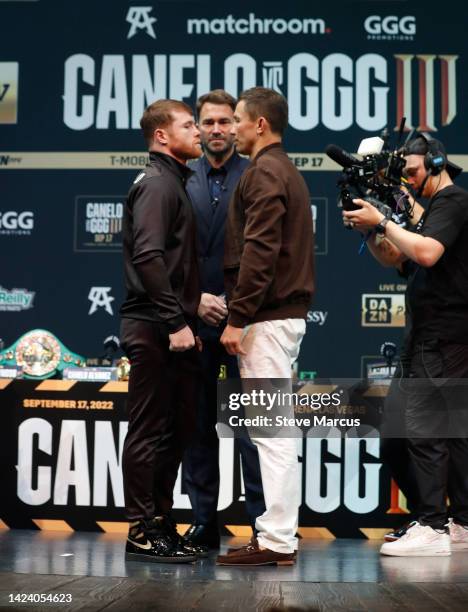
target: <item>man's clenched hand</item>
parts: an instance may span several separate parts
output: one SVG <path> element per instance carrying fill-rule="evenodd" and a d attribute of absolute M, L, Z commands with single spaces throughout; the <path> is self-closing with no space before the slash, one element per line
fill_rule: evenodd
<path fill-rule="evenodd" d="M 243 349 L 241 343 L 243 332 L 243 328 L 234 327 L 228 324 L 225 329 L 221 337 L 220 341 L 223 346 L 230 355 L 246 355 L 246 353 Z"/>
<path fill-rule="evenodd" d="M 169 349 L 171 351 L 178 352 L 182 352 L 190 349 L 195 346 L 195 339 L 190 327 L 186 325 L 185 327 L 178 331 L 172 334 L 169 334 L 169 342 L 170 340 Z"/>

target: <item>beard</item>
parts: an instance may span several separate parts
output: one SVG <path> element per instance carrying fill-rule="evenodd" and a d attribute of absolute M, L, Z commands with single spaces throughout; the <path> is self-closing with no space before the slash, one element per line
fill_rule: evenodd
<path fill-rule="evenodd" d="M 200 144 L 195 144 L 181 143 L 183 144 L 172 146 L 170 151 L 179 159 L 189 161 L 187 160 L 199 158 L 203 152 Z"/>
<path fill-rule="evenodd" d="M 233 146 L 233 141 L 229 139 L 225 139 L 223 143 L 223 147 L 218 144 L 214 148 L 211 144 L 209 140 L 203 143 L 203 149 L 211 156 L 218 159 L 224 157 L 228 152 L 232 150 Z"/>

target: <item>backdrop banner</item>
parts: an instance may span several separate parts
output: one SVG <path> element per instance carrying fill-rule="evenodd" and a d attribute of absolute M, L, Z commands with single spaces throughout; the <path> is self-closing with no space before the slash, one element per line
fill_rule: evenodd
<path fill-rule="evenodd" d="M 0 520 L 9 527 L 26 528 L 70 528 L 74 530 L 115 530 L 117 524 L 125 521 L 121 463 L 121 456 L 127 428 L 125 409 L 126 382 L 97 383 L 49 380 L 45 381 L 13 381 L 3 385 L 0 395 L 3 423 L 0 433 L 0 457 L 2 464 L 2 495 L 0 503 Z M 298 440 L 302 486 L 299 530 L 304 536 L 311 535 L 327 538 L 340 537 L 371 537 L 379 535 L 401 521 L 406 509 L 406 502 L 390 479 L 380 460 L 380 438 L 313 438 Z M 218 508 L 220 525 L 225 527 L 225 533 L 248 533 L 238 527 L 248 525 L 244 504 L 244 490 L 241 478 L 240 457 L 234 438 L 221 438 L 220 443 L 220 460 L 221 484 Z M 191 507 L 179 473 L 174 496 L 174 516 L 178 523 L 191 523 Z"/>
<path fill-rule="evenodd" d="M 138 122 L 147 103 L 166 96 L 194 104 L 197 97 L 212 88 L 225 88 L 234 95 L 253 85 L 270 86 L 288 97 L 291 121 L 284 145 L 309 185 L 317 239 L 317 294 L 308 316 L 308 327 L 298 368 L 309 375 L 359 377 L 384 340 L 399 342 L 404 324 L 404 282 L 391 270 L 382 269 L 367 252 L 359 257 L 360 236 L 343 228 L 337 202 L 338 167 L 322 153 L 329 142 L 355 152 L 362 138 L 379 134 L 385 126 L 393 133 L 405 115 L 407 128 L 425 129 L 445 143 L 450 156 L 467 169 L 466 97 L 461 76 L 467 72 L 466 6 L 447 1 L 443 13 L 452 16 L 449 27 L 440 22 L 435 36 L 433 20 L 438 3 L 411 4 L 333 1 L 320 5 L 302 2 L 274 6 L 269 2 L 241 3 L 173 0 L 143 3 L 116 0 L 112 5 L 84 0 L 78 3 L 39 0 L 28 2 L 0 2 L 0 20 L 4 25 L 0 75 L 0 168 L 1 172 L 0 233 L 3 254 L 0 281 L 1 334 L 7 346 L 28 329 L 48 328 L 76 353 L 92 357 L 102 352 L 102 340 L 111 333 L 118 334 L 118 308 L 124 297 L 120 231 L 125 194 L 146 157 Z M 32 299 L 21 302 L 21 291 L 27 292 Z M 457 182 L 468 187 L 465 173 Z"/>
<path fill-rule="evenodd" d="M 386 367 L 378 355 L 383 342 L 401 343 L 405 318 L 405 281 L 393 270 L 380 267 L 365 248 L 361 255 L 359 233 L 344 230 L 337 203 L 339 167 L 323 153 L 330 142 L 354 153 L 362 140 L 388 128 L 394 144 L 401 119 L 406 116 L 406 129 L 424 130 L 443 141 L 452 160 L 468 170 L 467 96 L 463 94 L 463 76 L 468 72 L 467 5 L 448 0 L 442 8 L 433 0 L 422 3 L 331 1 L 326 3 L 296 2 L 291 3 L 163 0 L 142 3 L 120 0 L 109 2 L 42 0 L 0 1 L 3 46 L 0 56 L 0 245 L 0 337 L 8 347 L 29 329 L 49 329 L 73 352 L 90 358 L 102 355 L 104 337 L 119 334 L 119 307 L 124 298 L 121 226 L 125 194 L 147 157 L 138 122 L 147 103 L 168 96 L 194 105 L 198 96 L 214 88 L 224 88 L 234 95 L 256 84 L 273 88 L 288 98 L 290 124 L 285 137 L 285 148 L 307 182 L 316 235 L 317 293 L 307 317 L 307 331 L 297 366 L 298 378 L 331 377 L 356 378 Z M 25 407 L 15 384 L 1 393 L 2 415 L 12 428 L 1 428 L 9 468 L 7 520 L 29 524 L 30 517 L 73 515 L 78 520 L 95 522 L 97 516 L 121 518 L 122 494 L 118 459 L 125 430 L 123 397 L 97 393 L 95 400 L 112 402 L 112 409 Z M 390 524 L 390 484 L 380 465 L 378 441 L 366 447 L 357 440 L 322 441 L 306 440 L 301 454 L 304 477 L 302 524 L 313 525 L 331 519 L 335 533 L 358 534 L 358 526 Z M 238 499 L 240 494 L 239 467 L 231 439 L 221 441 L 224 478 L 220 501 L 224 521 L 240 521 Z M 97 391 L 81 383 L 64 395 L 85 401 Z M 188 498 L 180 491 L 175 504 L 182 514 L 188 506 Z M 102 456 L 94 458 L 95 436 L 103 437 Z M 456 181 L 468 188 L 466 171 Z M 18 448 L 31 456 L 18 457 Z"/>

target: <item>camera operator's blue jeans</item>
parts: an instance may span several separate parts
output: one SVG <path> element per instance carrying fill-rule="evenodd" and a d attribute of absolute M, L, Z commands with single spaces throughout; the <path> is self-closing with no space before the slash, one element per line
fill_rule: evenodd
<path fill-rule="evenodd" d="M 408 445 L 418 489 L 419 507 L 419 521 L 434 528 L 443 528 L 447 521 L 447 493 L 449 472 L 451 481 L 450 492 L 450 513 L 456 523 L 468 526 L 468 429 L 466 425 L 466 415 L 468 408 L 466 401 L 466 387 L 450 384 L 450 379 L 468 378 L 468 345 L 441 342 L 437 340 L 414 342 L 411 356 L 410 377 L 415 380 L 408 398 L 406 410 L 406 423 L 408 435 Z M 450 418 L 455 419 L 455 426 L 450 424 Z"/>

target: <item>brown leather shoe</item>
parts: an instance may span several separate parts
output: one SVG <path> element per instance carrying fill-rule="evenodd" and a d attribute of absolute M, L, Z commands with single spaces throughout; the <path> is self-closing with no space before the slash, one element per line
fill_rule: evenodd
<path fill-rule="evenodd" d="M 253 545 L 253 543 L 257 541 L 256 540 L 255 536 L 252 536 L 248 544 L 241 547 L 228 547 L 226 554 L 227 555 L 235 554 L 240 552 L 247 548 L 249 546 Z M 298 550 L 296 550 L 292 553 L 295 559 L 296 559 Z"/>
<path fill-rule="evenodd" d="M 255 566 L 260 565 L 294 565 L 295 561 L 295 557 L 294 553 L 288 554 L 280 553 L 267 549 L 261 550 L 256 539 L 252 538 L 251 542 L 247 546 L 243 547 L 225 555 L 218 555 L 216 563 L 220 565 Z"/>
<path fill-rule="evenodd" d="M 237 553 L 247 548 L 248 546 L 255 545 L 256 539 L 254 535 L 252 535 L 247 545 L 246 545 L 239 547 L 228 547 L 227 552 L 226 554 L 229 555 L 233 553 Z"/>

